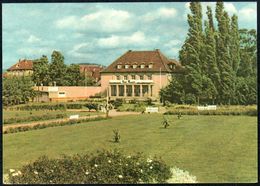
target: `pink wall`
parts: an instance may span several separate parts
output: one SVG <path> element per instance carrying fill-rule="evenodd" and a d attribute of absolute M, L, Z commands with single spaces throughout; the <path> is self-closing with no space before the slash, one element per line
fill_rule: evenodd
<path fill-rule="evenodd" d="M 42 86 L 43 87 L 39 87 L 40 92 L 41 91 L 49 92 L 49 98 L 53 100 L 72 100 L 85 99 L 89 97 L 89 96 L 93 96 L 96 94 L 101 92 L 101 87 L 90 87 L 72 86 L 60 86 L 56 87 Z M 35 90 L 39 90 L 38 89 L 38 87 L 34 87 Z M 62 93 L 64 94 L 61 94 Z"/>

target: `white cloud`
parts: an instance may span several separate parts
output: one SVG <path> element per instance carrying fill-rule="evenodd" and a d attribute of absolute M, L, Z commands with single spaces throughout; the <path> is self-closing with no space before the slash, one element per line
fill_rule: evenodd
<path fill-rule="evenodd" d="M 182 43 L 180 40 L 174 39 L 176 40 L 172 40 L 164 45 L 166 47 L 170 47 L 178 45 Z"/>
<path fill-rule="evenodd" d="M 177 13 L 177 10 L 174 8 L 170 8 L 162 7 L 160 8 L 155 11 L 149 12 L 143 16 L 143 19 L 148 22 L 149 22 L 159 19 L 167 19 L 176 17 Z"/>
<path fill-rule="evenodd" d="M 75 27 L 76 21 L 77 21 L 77 17 L 75 16 L 69 16 L 67 17 L 66 17 L 57 21 L 56 20 L 56 25 L 57 27 L 63 29 L 61 28 Z"/>
<path fill-rule="evenodd" d="M 234 3 L 229 3 L 225 2 L 224 5 L 225 10 L 230 14 L 228 15 L 236 14 L 237 12 L 237 10 L 233 4 Z"/>
<path fill-rule="evenodd" d="M 23 47 L 25 48 L 21 48 L 17 50 L 17 52 L 19 55 L 32 56 L 37 56 L 46 55 L 50 53 L 51 51 L 51 49 L 46 47 L 39 48 L 35 47 L 36 48 L 32 47 Z"/>
<path fill-rule="evenodd" d="M 93 57 L 92 55 L 87 52 L 88 46 L 90 46 L 90 43 L 86 43 L 88 42 L 84 43 L 80 43 L 73 46 L 72 50 L 69 51 L 68 54 L 74 57 L 78 58 L 91 59 L 91 57 Z"/>
<path fill-rule="evenodd" d="M 57 21 L 56 22 L 56 26 L 61 29 L 65 28 L 69 28 L 79 30 L 83 30 L 101 32 L 114 32 L 127 31 L 132 28 L 133 24 L 133 15 L 126 11 L 120 10 L 108 9 L 104 9 L 93 13 L 84 15 L 85 16 L 80 17 L 72 16 L 66 17 Z"/>
<path fill-rule="evenodd" d="M 97 45 L 102 48 L 116 48 L 129 46 L 143 46 L 154 43 L 158 41 L 158 38 L 156 37 L 151 38 L 147 38 L 143 32 L 138 31 L 129 36 L 121 36 L 113 35 L 110 37 L 106 38 L 102 38 L 97 41 Z"/>
<path fill-rule="evenodd" d="M 28 43 L 37 43 L 41 41 L 42 40 L 34 35 L 30 35 L 28 39 L 27 40 Z"/>
<path fill-rule="evenodd" d="M 243 21 L 252 21 L 256 20 L 257 14 L 256 8 L 248 7 L 247 8 L 243 8 L 239 10 L 238 15 L 239 13 L 239 19 Z"/>

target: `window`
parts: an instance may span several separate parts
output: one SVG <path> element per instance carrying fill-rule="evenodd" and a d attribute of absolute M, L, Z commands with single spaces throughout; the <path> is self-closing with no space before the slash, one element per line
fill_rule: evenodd
<path fill-rule="evenodd" d="M 148 76 L 148 80 L 152 80 L 152 75 L 148 75 L 147 78 Z"/>
<path fill-rule="evenodd" d="M 127 80 L 127 75 L 124 75 L 124 80 Z"/>
<path fill-rule="evenodd" d="M 122 67 L 122 65 L 117 65 L 117 69 L 121 69 Z"/>
<path fill-rule="evenodd" d="M 117 80 L 120 80 L 120 76 L 118 74 L 116 77 Z"/>
<path fill-rule="evenodd" d="M 66 96 L 65 92 L 58 92 L 58 97 L 66 97 Z"/>
<path fill-rule="evenodd" d="M 175 69 L 175 64 L 171 64 L 169 65 L 170 69 Z"/>
<path fill-rule="evenodd" d="M 131 79 L 135 80 L 133 79 L 135 79 L 135 75 L 131 75 Z"/>
<path fill-rule="evenodd" d="M 145 65 L 143 64 L 142 63 L 141 68 L 145 68 Z"/>
<path fill-rule="evenodd" d="M 129 65 L 125 65 L 125 69 L 128 69 L 129 67 Z"/>
<path fill-rule="evenodd" d="M 134 69 L 138 67 L 137 66 L 135 63 L 133 66 Z"/>
<path fill-rule="evenodd" d="M 143 80 L 144 78 L 144 76 L 142 75 L 140 75 L 140 80 Z"/>
<path fill-rule="evenodd" d="M 148 68 L 152 68 L 153 66 L 153 64 L 149 64 Z"/>

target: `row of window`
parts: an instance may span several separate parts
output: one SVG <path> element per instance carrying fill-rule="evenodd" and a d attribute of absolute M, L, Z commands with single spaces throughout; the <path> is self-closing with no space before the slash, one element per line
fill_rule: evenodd
<path fill-rule="evenodd" d="M 133 80 L 137 79 L 142 80 L 147 79 L 148 80 L 152 80 L 152 75 L 133 75 L 129 76 L 131 77 L 130 79 L 128 75 L 120 76 L 122 75 L 117 75 L 116 78 L 118 80 L 127 80 L 132 79 Z"/>
<path fill-rule="evenodd" d="M 124 64 L 124 68 L 127 69 L 133 67 L 131 68 L 135 69 L 139 67 L 137 64 L 131 65 L 126 64 L 125 66 Z M 117 69 L 122 69 L 123 67 L 123 65 L 119 64 L 117 65 Z M 150 68 L 154 67 L 153 66 L 153 64 L 149 64 L 147 67 Z M 140 68 L 145 68 L 146 66 L 143 64 L 142 65 L 141 63 Z"/>

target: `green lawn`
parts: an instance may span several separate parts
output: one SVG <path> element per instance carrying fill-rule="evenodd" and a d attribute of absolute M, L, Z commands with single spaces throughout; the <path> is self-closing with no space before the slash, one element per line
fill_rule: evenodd
<path fill-rule="evenodd" d="M 29 118 L 31 116 L 39 116 L 50 115 L 54 116 L 58 114 L 64 114 L 64 113 L 69 117 L 70 115 L 79 114 L 79 116 L 83 116 L 94 115 L 100 114 L 100 112 L 88 112 L 87 110 L 83 112 L 75 111 L 71 111 L 51 110 L 47 110 L 35 111 L 37 110 L 31 111 L 19 111 L 3 110 L 3 120 L 14 118 L 18 118 L 23 119 Z M 43 117 L 42 120 L 46 120 L 47 119 Z M 32 121 L 28 121 L 27 123 L 34 122 Z M 22 122 L 20 123 L 24 123 L 26 122 Z"/>
<path fill-rule="evenodd" d="M 12 134 L 3 135 L 3 160 L 4 172 L 11 168 L 19 168 L 24 164 L 34 160 L 42 155 L 47 155 L 51 157 L 57 157 L 61 154 L 70 154 L 91 152 L 104 148 L 109 149 L 118 148 L 128 153 L 141 151 L 148 155 L 156 155 L 160 156 L 169 164 L 188 171 L 197 178 L 199 182 L 257 182 L 257 118 L 246 116 L 184 116 L 181 120 L 177 120 L 175 116 L 167 116 L 172 122 L 169 128 L 165 129 L 161 126 L 162 119 L 162 115 L 158 114 L 145 114 L 143 115 L 137 115 L 116 117 L 109 120 L 98 121 L 70 126 L 56 127 Z M 113 129 L 119 128 L 122 141 L 118 144 L 111 142 L 113 135 Z"/>

